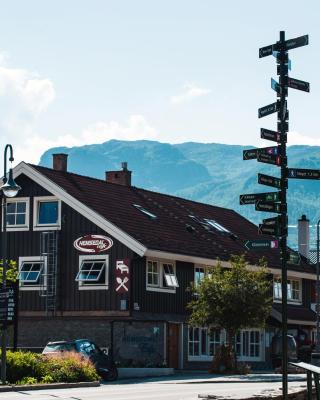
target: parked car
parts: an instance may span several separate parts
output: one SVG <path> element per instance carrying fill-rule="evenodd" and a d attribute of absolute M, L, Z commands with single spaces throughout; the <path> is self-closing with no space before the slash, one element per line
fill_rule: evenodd
<path fill-rule="evenodd" d="M 95 366 L 96 369 L 101 378 L 108 381 L 112 381 L 118 379 L 118 372 L 116 366 L 107 352 L 102 350 L 93 342 L 89 340 L 85 339 L 80 339 L 72 341 L 61 341 L 49 342 L 46 346 L 42 352 L 42 354 L 58 354 L 64 352 L 68 352 L 73 351 L 79 353 L 84 357 L 90 359 Z"/>
<path fill-rule="evenodd" d="M 277 368 L 281 367 L 282 363 L 282 338 L 281 334 L 277 334 L 272 338 L 271 347 L 271 359 L 273 368 Z M 297 345 L 295 340 L 293 336 L 288 334 L 287 337 L 287 351 L 288 361 L 296 362 L 298 361 L 297 354 Z"/>

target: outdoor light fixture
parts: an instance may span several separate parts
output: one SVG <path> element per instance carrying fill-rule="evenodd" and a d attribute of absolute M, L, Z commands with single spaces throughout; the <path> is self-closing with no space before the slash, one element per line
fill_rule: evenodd
<path fill-rule="evenodd" d="M 2 255 L 1 253 L 3 271 L 2 290 L 5 291 L 7 287 L 7 219 L 7 198 L 11 198 L 15 197 L 21 188 L 19 185 L 17 185 L 13 178 L 13 171 L 10 167 L 8 179 L 7 176 L 7 153 L 9 149 L 10 155 L 9 160 L 10 162 L 14 161 L 13 154 L 13 150 L 11 144 L 6 144 L 4 152 L 4 165 L 3 184 L 0 188 L 3 194 L 2 198 L 3 216 L 2 251 Z M 1 349 L 1 380 L 3 385 L 7 384 L 6 383 L 6 359 L 7 337 L 7 321 L 5 320 L 2 326 Z"/>

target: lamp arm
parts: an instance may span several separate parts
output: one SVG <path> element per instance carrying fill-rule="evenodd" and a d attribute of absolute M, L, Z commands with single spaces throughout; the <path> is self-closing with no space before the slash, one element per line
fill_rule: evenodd
<path fill-rule="evenodd" d="M 5 147 L 4 154 L 4 183 L 6 183 L 7 179 L 7 154 L 8 148 L 10 151 L 10 156 L 9 160 L 10 162 L 14 161 L 13 153 L 13 149 L 11 144 L 7 144 Z"/>

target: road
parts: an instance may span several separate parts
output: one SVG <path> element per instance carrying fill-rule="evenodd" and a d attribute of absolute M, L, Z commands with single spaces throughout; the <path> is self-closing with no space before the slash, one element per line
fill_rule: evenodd
<path fill-rule="evenodd" d="M 0 399 L 11 400 L 73 400 L 194 400 L 198 399 L 198 394 L 212 394 L 225 397 L 241 399 L 256 394 L 267 394 L 271 392 L 281 394 L 281 382 L 267 382 L 263 383 L 259 382 L 215 383 L 188 383 L 185 381 L 176 381 L 165 379 L 163 380 L 152 380 L 120 381 L 103 385 L 99 387 L 89 388 L 76 388 L 70 389 L 25 391 L 21 392 L 12 392 L 0 393 Z M 294 389 L 305 387 L 303 382 L 289 382 L 289 388 Z"/>

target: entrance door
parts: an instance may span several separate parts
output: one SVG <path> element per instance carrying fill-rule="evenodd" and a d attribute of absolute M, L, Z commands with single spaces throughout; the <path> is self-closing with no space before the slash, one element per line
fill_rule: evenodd
<path fill-rule="evenodd" d="M 170 368 L 173 368 L 178 369 L 179 367 L 179 325 L 170 323 L 168 325 L 168 363 Z"/>

